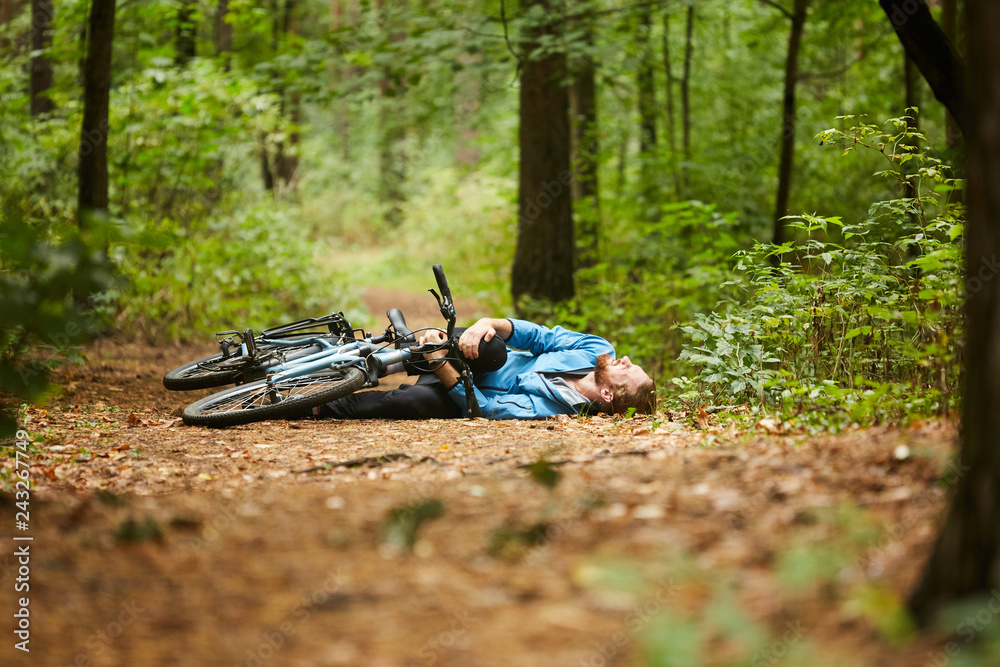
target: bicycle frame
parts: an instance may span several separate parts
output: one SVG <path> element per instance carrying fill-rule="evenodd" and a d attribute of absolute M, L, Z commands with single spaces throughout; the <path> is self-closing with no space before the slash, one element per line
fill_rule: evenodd
<path fill-rule="evenodd" d="M 387 341 L 388 336 L 370 337 L 335 347 L 322 338 L 305 339 L 326 349 L 284 364 L 279 364 L 268 369 L 267 381 L 269 385 L 286 380 L 294 379 L 317 372 L 331 369 L 336 366 L 345 364 L 364 367 L 368 378 L 367 386 L 376 386 L 379 372 L 393 363 L 405 361 L 414 356 L 410 350 L 372 349 L 374 345 L 379 345 Z M 294 343 L 264 338 L 260 340 L 279 345 L 301 345 L 305 340 L 297 339 Z"/>

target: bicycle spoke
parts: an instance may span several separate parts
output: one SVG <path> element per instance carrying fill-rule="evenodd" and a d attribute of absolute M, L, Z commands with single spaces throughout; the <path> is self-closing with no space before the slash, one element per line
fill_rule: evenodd
<path fill-rule="evenodd" d="M 343 376 L 332 374 L 320 380 L 315 376 L 286 380 L 277 383 L 271 386 L 265 384 L 255 387 L 249 391 L 224 397 L 218 402 L 204 408 L 203 414 L 214 414 L 245 410 L 251 410 L 298 398 L 303 398 L 325 392 L 334 387 L 338 386 L 343 380 Z M 278 397 L 278 401 L 273 400 L 274 395 Z"/>

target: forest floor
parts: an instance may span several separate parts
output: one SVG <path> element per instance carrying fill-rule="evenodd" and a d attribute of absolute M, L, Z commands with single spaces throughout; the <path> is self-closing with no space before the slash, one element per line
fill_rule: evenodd
<path fill-rule="evenodd" d="M 64 393 L 27 411 L 23 426 L 38 439 L 31 456 L 30 528 L 15 532 L 15 502 L 9 473 L 1 496 L 2 665 L 499 665 L 943 665 L 942 641 L 908 638 L 899 605 L 918 578 L 946 503 L 945 484 L 961 473 L 950 464 L 957 437 L 953 424 L 938 422 L 860 429 L 832 436 L 787 433 L 770 421 L 742 431 L 715 414 L 701 421 L 682 412 L 632 420 L 562 418 L 545 421 L 274 421 L 218 430 L 183 426 L 178 409 L 205 392 L 175 393 L 162 389 L 162 372 L 209 351 L 206 347 L 165 347 L 101 340 L 87 350 L 88 364 L 63 372 Z M 11 546 L 14 533 L 30 536 L 30 593 L 14 593 L 18 569 Z M 30 654 L 14 650 L 13 600 L 30 597 Z"/>

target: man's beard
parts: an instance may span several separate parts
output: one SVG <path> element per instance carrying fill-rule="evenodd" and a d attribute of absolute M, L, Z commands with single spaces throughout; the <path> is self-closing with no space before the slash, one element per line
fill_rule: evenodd
<path fill-rule="evenodd" d="M 609 369 L 613 358 L 608 354 L 602 354 L 597 357 L 594 369 L 594 375 L 596 384 L 600 387 L 610 387 Z"/>

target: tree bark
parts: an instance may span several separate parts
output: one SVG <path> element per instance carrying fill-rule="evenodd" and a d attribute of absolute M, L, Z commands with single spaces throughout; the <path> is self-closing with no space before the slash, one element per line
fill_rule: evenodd
<path fill-rule="evenodd" d="M 576 60 L 574 64 L 575 74 L 570 92 L 573 120 L 571 128 L 574 151 L 573 166 L 573 193 L 574 207 L 578 213 L 578 224 L 577 265 L 583 267 L 593 266 L 600 261 L 600 214 L 598 168 L 600 145 L 598 125 L 596 87 L 596 68 L 593 58 L 588 54 Z M 593 30 L 589 19 L 583 19 L 587 22 L 583 27 L 587 47 L 593 44 Z"/>
<path fill-rule="evenodd" d="M 808 10 L 808 0 L 794 0 L 786 59 L 783 98 L 782 129 L 774 223 L 773 243 L 779 245 L 785 242 L 785 227 L 783 218 L 788 215 L 788 205 L 790 197 L 794 160 L 796 117 L 796 91 L 798 76 L 798 58 Z"/>
<path fill-rule="evenodd" d="M 197 27 L 192 18 L 196 8 L 194 0 L 182 0 L 177 14 L 177 25 L 175 39 L 175 63 L 182 66 L 186 64 L 196 56 L 196 31 Z"/>
<path fill-rule="evenodd" d="M 274 176 L 279 187 L 278 193 L 279 197 L 296 189 L 299 176 L 299 160 L 298 155 L 300 136 L 298 128 L 301 122 L 301 92 L 297 89 L 288 90 L 280 83 L 278 93 L 282 96 L 281 109 L 281 116 L 287 119 L 290 127 L 287 133 L 290 151 L 286 152 L 285 141 L 277 141 L 274 162 Z M 287 43 L 289 36 L 294 35 L 298 32 L 298 24 L 295 0 L 285 0 L 281 22 L 281 38 L 277 44 Z"/>
<path fill-rule="evenodd" d="M 662 41 L 663 63 L 666 76 L 665 87 L 666 111 L 666 122 L 665 133 L 668 139 L 671 169 L 673 173 L 676 196 L 681 199 L 680 180 L 677 170 L 677 154 L 675 130 L 676 126 L 675 119 L 674 88 L 676 80 L 673 75 L 670 53 L 669 26 L 669 3 L 665 2 L 662 20 Z"/>
<path fill-rule="evenodd" d="M 916 78 L 917 74 L 915 66 L 912 59 L 904 53 L 903 59 L 904 89 L 904 109 L 917 108 L 919 107 L 917 96 L 917 83 Z M 913 118 L 907 122 L 909 127 L 916 129 L 918 125 L 918 118 Z"/>
<path fill-rule="evenodd" d="M 923 627 L 932 623 L 937 612 L 972 595 L 991 596 L 1000 586 L 1000 449 L 997 445 L 997 435 L 1000 431 L 1000 280 L 997 275 L 997 258 L 1000 254 L 1000 43 L 993 37 L 1000 32 L 1000 4 L 987 0 L 969 0 L 966 4 L 966 32 L 969 102 L 965 110 L 966 162 L 968 218 L 965 245 L 968 294 L 966 300 L 967 331 L 962 408 L 961 451 L 955 476 L 958 480 L 946 519 L 920 583 L 908 602 L 917 620 Z"/>
<path fill-rule="evenodd" d="M 229 72 L 231 65 L 231 53 L 233 49 L 233 34 L 232 25 L 225 20 L 229 12 L 228 5 L 229 0 L 218 0 L 215 18 L 214 29 L 215 46 L 216 56 L 223 58 L 223 70 Z"/>
<path fill-rule="evenodd" d="M 341 155 L 345 163 L 350 161 L 351 157 L 350 128 L 351 130 L 350 105 L 338 96 L 334 101 L 335 123 L 341 144 Z M 345 3 L 350 3 L 350 0 L 330 0 L 331 26 L 331 32 L 337 33 L 344 27 L 345 13 L 351 26 L 356 24 L 354 11 L 345 11 Z M 332 58 L 330 62 L 331 90 L 335 91 L 353 76 L 352 68 L 341 64 Z"/>
<path fill-rule="evenodd" d="M 31 40 L 32 54 L 30 64 L 30 79 L 29 83 L 30 99 L 30 112 L 33 117 L 53 111 L 55 106 L 50 97 L 46 94 L 53 82 L 53 71 L 51 61 L 46 53 L 41 53 L 51 45 L 51 38 L 50 27 L 53 16 L 53 0 L 32 0 L 31 7 L 32 17 Z"/>
<path fill-rule="evenodd" d="M 0 36 L 0 55 L 7 56 L 10 50 L 12 55 L 17 55 L 19 43 L 15 35 L 12 38 L 10 25 L 11 21 L 16 17 L 18 9 L 18 0 L 0 0 L 0 28 L 3 32 Z"/>
<path fill-rule="evenodd" d="M 92 0 L 88 22 L 89 26 L 84 82 L 83 116 L 78 171 L 78 213 L 80 225 L 85 227 L 88 214 L 95 212 L 106 212 L 108 207 L 108 182 L 107 151 L 109 99 L 111 79 L 111 61 L 114 30 L 115 0 Z"/>
<path fill-rule="evenodd" d="M 640 119 L 640 151 L 644 154 L 649 154 L 655 151 L 657 145 L 655 80 L 652 62 L 652 51 L 650 47 L 651 18 L 648 6 L 640 12 L 640 31 L 643 40 L 637 74 L 638 107 Z"/>
<path fill-rule="evenodd" d="M 906 52 L 912 59 L 930 86 L 936 97 L 952 114 L 960 129 L 964 132 L 965 124 L 965 87 L 963 81 L 962 65 L 943 31 L 934 20 L 926 3 L 909 0 L 879 0 L 880 5 L 890 20 Z"/>
<path fill-rule="evenodd" d="M 379 147 L 380 183 L 380 197 L 387 206 L 385 220 L 394 228 L 403 222 L 403 204 L 405 200 L 404 184 L 406 177 L 406 164 L 401 145 L 406 131 L 402 116 L 404 108 L 400 101 L 405 89 L 405 82 L 393 72 L 391 67 L 386 66 L 383 70 L 379 85 L 380 93 L 380 124 Z M 397 42 L 405 38 L 405 32 L 393 31 L 394 22 L 390 13 L 396 9 L 404 9 L 393 2 L 387 9 L 385 0 L 375 0 L 376 9 L 383 17 L 381 22 L 384 30 L 388 31 L 389 42 Z"/>
<path fill-rule="evenodd" d="M 694 9 L 693 5 L 686 5 L 686 30 L 683 75 L 681 84 L 683 141 L 683 152 L 685 163 L 690 162 L 691 154 L 690 87 L 691 64 L 693 49 L 693 39 Z M 687 165 L 682 168 L 681 191 L 686 192 L 688 185 L 688 178 Z"/>
<path fill-rule="evenodd" d="M 570 179 L 570 134 L 568 112 L 568 93 L 565 83 L 567 70 L 565 53 L 550 53 L 539 58 L 528 58 L 522 62 L 520 93 L 518 231 L 511 280 L 512 295 L 516 312 L 524 314 L 524 296 L 554 302 L 571 298 L 574 294 L 573 272 L 574 236 Z M 559 39 L 559 22 L 553 21 L 532 31 L 522 53 L 529 54 L 537 49 L 539 39 L 546 37 Z M 533 0 L 524 7 L 526 11 L 537 6 L 549 14 L 554 10 L 552 0 Z"/>
<path fill-rule="evenodd" d="M 941 0 L 941 27 L 954 52 L 960 54 L 958 46 L 957 15 L 957 0 Z M 957 147 L 961 142 L 961 132 L 950 110 L 945 107 L 945 116 L 946 147 L 950 149 Z"/>
<path fill-rule="evenodd" d="M 637 84 L 640 142 L 640 165 L 641 197 L 644 209 L 650 219 L 656 220 L 660 219 L 659 208 L 657 153 L 657 124 L 658 112 L 655 93 L 655 79 L 652 60 L 653 53 L 650 36 L 652 27 L 651 14 L 649 6 L 640 10 L 639 18 L 640 24 L 641 53 L 637 73 Z"/>

